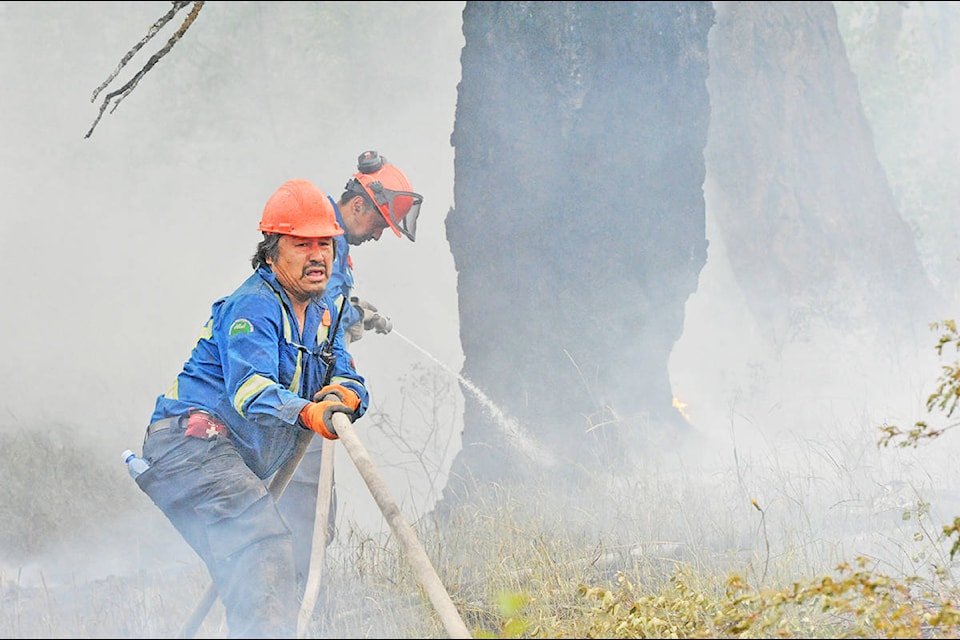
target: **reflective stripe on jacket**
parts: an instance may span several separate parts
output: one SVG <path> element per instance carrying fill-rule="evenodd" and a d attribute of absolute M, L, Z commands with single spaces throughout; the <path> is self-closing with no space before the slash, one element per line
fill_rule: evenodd
<path fill-rule="evenodd" d="M 162 418 L 187 414 L 192 409 L 202 409 L 216 416 L 229 427 L 232 439 L 249 467 L 261 478 L 268 478 L 294 452 L 299 428 L 299 412 L 322 386 L 327 369 L 319 354 L 329 331 L 336 322 L 337 308 L 329 309 L 330 298 L 312 301 L 307 308 L 302 342 L 298 340 L 297 320 L 287 295 L 269 268 L 261 267 L 232 294 L 214 302 L 211 315 L 187 361 L 169 390 L 158 398 L 151 422 Z M 343 385 L 357 392 L 361 402 L 352 419 L 363 416 L 370 400 L 362 378 L 354 368 L 352 358 L 344 349 L 342 327 L 333 340 L 334 363 L 330 383 Z"/>

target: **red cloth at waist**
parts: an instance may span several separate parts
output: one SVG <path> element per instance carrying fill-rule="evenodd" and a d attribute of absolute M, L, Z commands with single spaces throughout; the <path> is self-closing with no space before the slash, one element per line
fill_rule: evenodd
<path fill-rule="evenodd" d="M 226 426 L 216 418 L 210 414 L 202 411 L 194 411 L 189 415 L 185 435 L 202 439 L 210 439 L 216 436 L 222 436 L 227 437 L 229 432 Z"/>

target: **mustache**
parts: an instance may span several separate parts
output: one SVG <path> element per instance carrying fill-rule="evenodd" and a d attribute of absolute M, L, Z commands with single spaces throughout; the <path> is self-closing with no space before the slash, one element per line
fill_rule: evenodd
<path fill-rule="evenodd" d="M 326 264 L 323 262 L 312 261 L 304 266 L 302 273 L 304 276 L 310 270 L 316 268 L 321 268 L 326 274 L 327 272 Z"/>

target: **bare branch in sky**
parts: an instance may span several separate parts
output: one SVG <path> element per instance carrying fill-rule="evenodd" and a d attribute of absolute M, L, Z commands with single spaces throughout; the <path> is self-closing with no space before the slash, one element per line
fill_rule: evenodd
<path fill-rule="evenodd" d="M 154 54 L 137 74 L 119 89 L 109 93 L 105 96 L 96 119 L 84 137 L 89 138 L 113 99 L 112 113 L 123 99 L 132 92 L 142 78 L 162 57 L 166 55 L 194 22 L 204 4 L 204 0 L 198 0 L 193 3 L 193 8 L 180 27 L 170 38 L 164 47 Z M 145 37 L 134 46 L 121 60 L 118 66 L 110 75 L 92 94 L 91 102 L 95 101 L 97 97 L 116 77 L 133 56 L 149 41 L 182 9 L 192 3 L 185 1 L 173 1 L 171 10 L 153 24 Z"/>

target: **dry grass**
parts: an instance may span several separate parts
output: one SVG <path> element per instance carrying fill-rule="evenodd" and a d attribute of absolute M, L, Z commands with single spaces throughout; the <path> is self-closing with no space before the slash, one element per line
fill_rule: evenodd
<path fill-rule="evenodd" d="M 766 450 L 712 451 L 702 458 L 682 450 L 637 454 L 634 466 L 573 474 L 533 468 L 518 482 L 485 486 L 438 521 L 430 513 L 412 525 L 468 628 L 475 637 L 583 638 L 960 637 L 960 593 L 944 527 L 960 510 L 957 502 L 940 503 L 960 481 L 948 453 L 926 465 L 927 451 L 877 448 L 878 430 L 865 423 L 860 430 L 826 429 L 828 435 L 805 432 L 787 452 L 781 440 Z M 99 457 L 81 444 L 19 431 L 3 435 L 1 454 L 6 471 L 0 526 L 0 638 L 174 638 L 208 585 L 207 573 L 175 532 L 124 473 L 117 456 Z M 445 637 L 444 628 L 391 535 L 368 533 L 349 523 L 329 548 L 323 587 L 309 637 L 350 638 Z M 221 608 L 215 604 L 197 637 L 226 637 Z M 82 558 L 76 538 L 91 540 L 109 530 L 96 557 Z M 45 451 L 44 465 L 36 465 L 36 451 Z"/>

